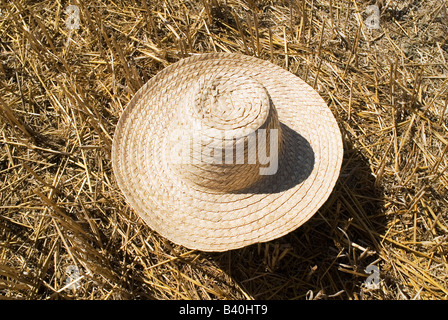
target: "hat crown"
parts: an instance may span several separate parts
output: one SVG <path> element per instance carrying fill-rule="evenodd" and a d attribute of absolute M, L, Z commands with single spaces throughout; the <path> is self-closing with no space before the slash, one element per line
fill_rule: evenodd
<path fill-rule="evenodd" d="M 223 74 L 200 76 L 194 90 L 186 97 L 184 113 L 179 115 L 182 125 L 176 132 L 169 149 L 175 156 L 170 158 L 174 167 L 179 175 L 185 180 L 205 189 L 227 192 L 239 190 L 249 187 L 261 179 L 265 174 L 261 168 L 266 166 L 267 158 L 278 163 L 278 156 L 281 143 L 280 126 L 275 108 L 271 102 L 267 90 L 254 78 L 247 76 L 238 76 Z"/>
<path fill-rule="evenodd" d="M 219 135 L 224 131 L 237 137 L 244 136 L 256 130 L 265 123 L 270 110 L 270 103 L 268 94 L 266 90 L 259 82 L 252 78 L 247 76 L 230 77 L 225 75 L 206 75 L 199 79 L 193 94 L 193 102 L 188 111 L 192 113 L 196 126 L 202 131 L 207 130 L 209 134 L 217 133 Z"/>

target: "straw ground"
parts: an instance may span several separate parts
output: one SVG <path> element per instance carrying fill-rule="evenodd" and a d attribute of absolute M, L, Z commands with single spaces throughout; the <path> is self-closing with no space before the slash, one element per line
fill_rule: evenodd
<path fill-rule="evenodd" d="M 385 1 L 337 0 L 245 1 L 241 0 L 107 1 L 32 1 L 14 0 L 1 3 L 0 25 L 0 298 L 19 299 L 447 299 L 448 295 L 448 191 L 448 109 L 448 42 L 448 14 L 446 1 Z M 300 76 L 320 93 L 334 113 L 343 134 L 345 153 L 341 176 L 330 199 L 307 224 L 281 239 L 225 253 L 207 254 L 173 245 L 149 229 L 126 204 L 115 182 L 110 163 L 110 148 L 115 126 L 124 107 L 139 87 L 163 68 L 189 54 L 216 51 L 239 52 L 269 60 Z M 373 4 L 380 8 L 380 29 L 368 29 L 366 7 Z M 66 9 L 71 3 L 80 9 L 79 28 L 72 28 L 76 22 Z M 368 265 L 376 266 L 378 273 L 368 274 L 365 270 Z M 381 280 L 377 287 L 368 285 L 377 279 Z"/>

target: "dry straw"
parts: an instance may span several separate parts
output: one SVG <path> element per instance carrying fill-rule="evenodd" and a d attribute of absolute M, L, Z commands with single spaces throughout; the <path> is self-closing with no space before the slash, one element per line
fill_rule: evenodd
<path fill-rule="evenodd" d="M 367 28 L 369 0 L 300 0 L 290 1 L 202 0 L 34 1 L 2 1 L 0 22 L 0 299 L 303 299 L 448 299 L 448 106 L 448 42 L 447 1 L 434 0 L 377 1 L 380 11 L 380 29 Z M 125 203 L 113 175 L 110 152 L 117 121 L 134 93 L 159 71 L 184 57 L 203 52 L 239 52 L 265 59 L 294 73 L 318 91 L 337 119 L 343 137 L 344 157 L 338 181 L 330 197 L 311 219 L 294 232 L 273 241 L 220 253 L 206 253 L 175 245 L 147 227 Z M 81 17 L 79 29 L 67 29 L 68 4 L 78 5 Z M 368 265 L 379 268 L 379 289 L 368 288 Z M 75 265 L 79 271 L 79 278 L 66 273 Z"/>
<path fill-rule="evenodd" d="M 289 233 L 307 221 L 327 199 L 335 184 L 341 167 L 343 151 L 341 135 L 337 123 L 330 110 L 317 92 L 295 75 L 269 62 L 239 54 L 215 53 L 197 55 L 180 61 L 163 70 L 139 90 L 130 102 L 119 120 L 113 140 L 112 163 L 116 179 L 128 202 L 151 228 L 177 244 L 205 251 L 222 251 L 239 248 L 255 243 L 268 241 Z M 260 132 L 265 132 L 270 156 L 278 153 L 278 163 L 271 172 L 260 174 L 263 162 L 259 159 L 253 163 L 248 162 L 248 155 L 255 152 L 249 147 L 248 136 L 256 131 L 260 143 Z M 180 130 L 180 137 L 205 135 L 208 142 L 200 144 L 196 154 L 190 143 L 180 144 L 197 163 L 173 161 L 172 133 Z M 213 145 L 213 152 L 231 149 L 232 160 L 238 145 L 246 146 L 243 161 L 205 161 L 204 156 Z M 219 144 L 224 135 L 232 137 L 227 148 Z"/>

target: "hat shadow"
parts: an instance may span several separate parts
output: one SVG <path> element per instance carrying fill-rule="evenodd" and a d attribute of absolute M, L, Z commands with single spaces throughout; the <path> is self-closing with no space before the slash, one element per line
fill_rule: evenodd
<path fill-rule="evenodd" d="M 314 152 L 309 142 L 297 132 L 285 124 L 280 122 L 281 134 L 282 134 L 283 144 L 278 155 L 277 171 L 271 175 L 266 175 L 259 181 L 253 185 L 241 190 L 234 191 L 231 193 L 269 194 L 280 193 L 292 188 L 304 181 L 309 177 L 313 170 L 315 162 Z"/>
<path fill-rule="evenodd" d="M 244 291 L 242 298 L 249 296 L 258 300 L 283 300 L 296 299 L 301 300 L 316 297 L 327 299 L 352 299 L 363 295 L 363 287 L 368 275 L 364 272 L 367 266 L 378 259 L 380 249 L 381 236 L 385 231 L 386 222 L 384 215 L 379 214 L 383 200 L 382 190 L 376 183 L 367 159 L 348 142 L 344 141 L 344 156 L 340 176 L 332 193 L 327 201 L 310 220 L 296 230 L 282 237 L 266 243 L 256 244 L 239 249 L 218 253 L 201 252 L 202 256 L 219 267 L 232 281 L 228 285 Z M 296 133 L 295 138 L 306 146 L 302 138 Z M 300 183 L 300 179 L 296 179 L 294 183 Z M 279 192 L 274 187 L 271 192 Z M 364 252 L 358 248 L 365 248 Z M 357 244 L 355 249 L 353 243 Z"/>

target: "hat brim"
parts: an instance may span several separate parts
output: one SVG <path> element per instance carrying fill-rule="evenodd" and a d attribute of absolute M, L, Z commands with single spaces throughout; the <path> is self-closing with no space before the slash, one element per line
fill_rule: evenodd
<path fill-rule="evenodd" d="M 112 165 L 117 182 L 127 201 L 139 215 L 152 229 L 173 242 L 189 248 L 205 251 L 223 251 L 240 248 L 254 243 L 270 241 L 294 230 L 307 221 L 329 197 L 337 180 L 342 162 L 343 150 L 341 134 L 335 118 L 326 104 L 316 91 L 295 75 L 269 62 L 240 54 L 212 53 L 197 55 L 182 60 L 164 69 L 144 85 L 130 101 L 119 120 L 114 136 L 112 150 Z M 169 132 L 178 128 L 180 108 L 184 106 L 183 99 L 191 93 L 197 76 L 227 69 L 254 78 L 264 86 L 277 112 L 282 129 L 283 148 L 275 175 L 265 177 L 254 186 L 235 192 L 221 192 L 201 189 L 181 179 L 171 167 L 164 148 Z"/>

